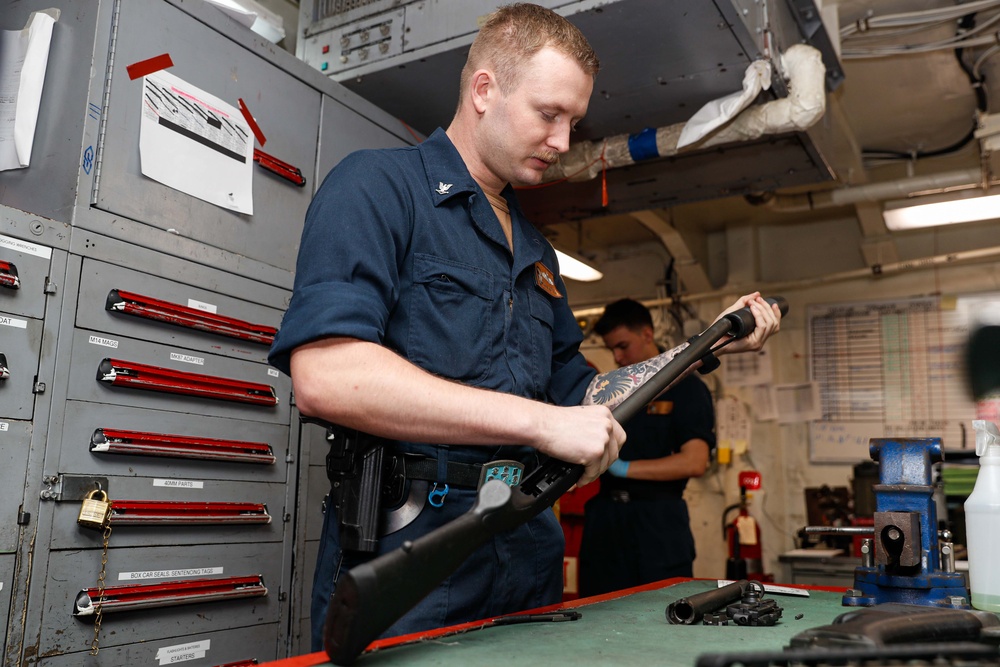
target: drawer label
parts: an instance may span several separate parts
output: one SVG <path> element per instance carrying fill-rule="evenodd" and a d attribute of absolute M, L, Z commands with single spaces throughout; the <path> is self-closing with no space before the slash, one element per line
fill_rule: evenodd
<path fill-rule="evenodd" d="M 27 322 L 23 320 L 6 316 L 0 316 L 0 325 L 23 329 L 27 329 Z"/>
<path fill-rule="evenodd" d="M 153 484 L 154 487 L 183 488 L 200 489 L 204 488 L 204 481 L 171 479 L 154 479 Z"/>
<path fill-rule="evenodd" d="M 122 572 L 118 573 L 118 581 L 133 581 L 157 579 L 168 579 L 185 578 L 223 574 L 224 568 L 220 566 L 218 567 L 211 567 L 146 571 L 128 572 Z"/>
<path fill-rule="evenodd" d="M 97 336 L 93 335 L 89 335 L 89 342 L 90 344 L 102 346 L 117 349 L 119 346 L 119 342 L 116 340 Z"/>
<path fill-rule="evenodd" d="M 188 298 L 188 307 L 210 313 L 217 314 L 217 306 L 209 303 L 203 302 L 193 299 Z"/>
<path fill-rule="evenodd" d="M 159 648 L 157 651 L 156 656 L 159 665 L 168 665 L 201 658 L 205 657 L 210 648 L 211 639 L 207 639 L 201 641 Z"/>
<path fill-rule="evenodd" d="M 170 354 L 170 360 L 199 365 L 203 366 L 205 362 L 205 358 L 172 352 Z"/>
<path fill-rule="evenodd" d="M 9 423 L 5 422 L 0 422 L 0 432 L 4 432 L 9 430 Z M 2 582 L 0 582 L 0 586 L 2 586 Z"/>
<path fill-rule="evenodd" d="M 268 368 L 267 371 L 268 375 L 272 377 L 280 377 L 280 374 L 278 370 L 272 368 Z"/>
<path fill-rule="evenodd" d="M 51 259 L 51 248 L 41 246 L 0 234 L 0 247 L 8 248 L 15 251 L 40 257 L 47 259 Z"/>

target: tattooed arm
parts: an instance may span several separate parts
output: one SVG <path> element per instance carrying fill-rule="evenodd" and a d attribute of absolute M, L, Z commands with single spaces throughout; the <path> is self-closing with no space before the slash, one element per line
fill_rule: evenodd
<path fill-rule="evenodd" d="M 688 346 L 687 342 L 650 359 L 598 375 L 591 381 L 581 405 L 604 405 L 611 409 L 619 404 Z M 691 365 L 671 386 L 691 372 L 695 368 Z"/>
<path fill-rule="evenodd" d="M 648 360 L 598 375 L 592 381 L 583 400 L 581 405 L 604 405 L 610 408 L 614 408 L 687 347 L 689 343 L 684 343 L 672 349 Z M 719 319 L 728 313 L 746 307 L 750 309 L 755 321 L 755 328 L 750 334 L 719 349 L 718 354 L 760 350 L 767 338 L 779 330 L 781 316 L 778 306 L 769 304 L 761 297 L 758 291 L 739 298 L 736 302 L 720 314 Z M 701 364 L 697 363 L 689 367 L 671 386 L 686 376 Z"/>

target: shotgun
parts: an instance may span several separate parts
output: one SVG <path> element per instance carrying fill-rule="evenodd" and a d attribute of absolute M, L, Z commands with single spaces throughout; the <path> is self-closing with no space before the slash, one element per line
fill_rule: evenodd
<path fill-rule="evenodd" d="M 481 488 L 474 506 L 462 516 L 415 540 L 349 570 L 338 581 L 328 609 L 324 632 L 324 648 L 335 665 L 351 665 L 365 648 L 450 575 L 477 549 L 499 533 L 521 525 L 551 506 L 579 480 L 585 467 L 549 458 L 523 479 L 515 489 L 500 480 L 487 481 Z M 725 315 L 691 341 L 687 347 L 611 411 L 618 423 L 626 422 L 654 399 L 693 364 L 708 354 L 717 342 L 727 336 L 740 339 L 754 330 L 755 323 L 749 307 Z M 779 297 L 766 299 L 769 303 L 778 305 L 783 316 L 788 310 L 787 301 Z"/>

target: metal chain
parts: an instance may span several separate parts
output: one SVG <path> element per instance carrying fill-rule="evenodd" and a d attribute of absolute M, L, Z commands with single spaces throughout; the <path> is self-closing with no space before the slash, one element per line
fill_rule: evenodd
<path fill-rule="evenodd" d="M 108 559 L 108 553 L 109 541 L 112 529 L 109 520 L 103 531 L 103 548 L 101 560 L 101 567 L 98 578 L 98 597 L 95 609 L 94 636 L 91 646 L 90 654 L 96 656 L 100 650 L 98 646 L 100 630 L 102 622 L 105 587 L 106 566 Z"/>

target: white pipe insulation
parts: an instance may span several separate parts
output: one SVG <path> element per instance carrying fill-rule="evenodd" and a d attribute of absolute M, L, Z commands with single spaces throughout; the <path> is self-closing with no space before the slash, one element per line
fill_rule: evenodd
<path fill-rule="evenodd" d="M 693 150 L 729 143 L 752 140 L 765 135 L 805 130 L 820 120 L 825 112 L 826 99 L 825 84 L 825 70 L 819 50 L 804 44 L 790 46 L 781 57 L 782 68 L 788 77 L 788 97 L 747 108 L 734 119 L 704 139 L 692 145 Z M 677 141 L 687 123 L 681 123 L 642 132 L 638 135 L 618 135 L 601 140 L 575 144 L 555 163 L 546 170 L 543 180 L 550 181 L 565 178 L 574 181 L 583 181 L 595 178 L 603 169 L 627 166 L 642 160 L 678 155 Z M 643 137 L 643 150 L 638 158 L 632 156 L 637 137 Z M 651 150 L 653 142 L 651 136 L 655 131 L 655 151 Z"/>

